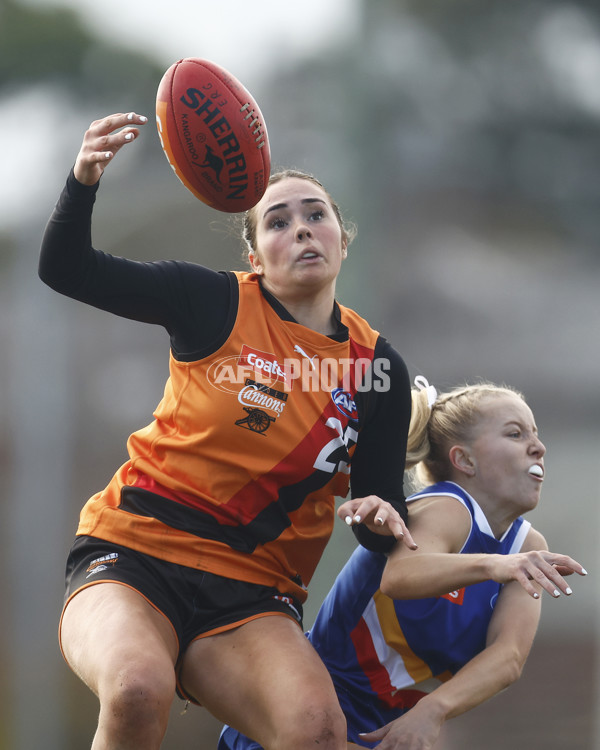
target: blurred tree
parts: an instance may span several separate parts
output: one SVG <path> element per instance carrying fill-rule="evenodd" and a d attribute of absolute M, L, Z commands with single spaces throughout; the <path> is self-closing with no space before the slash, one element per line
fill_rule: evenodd
<path fill-rule="evenodd" d="M 108 44 L 86 30 L 77 12 L 59 7 L 38 8 L 20 4 L 14 0 L 0 0 L 0 96 L 5 96 L 33 84 L 57 85 L 77 101 L 100 103 L 110 99 L 113 108 L 121 102 L 126 102 L 129 108 L 154 97 L 157 83 L 163 72 L 163 67 L 151 58 L 120 46 Z"/>
<path fill-rule="evenodd" d="M 585 253 L 595 246 L 600 228 L 600 189 L 595 170 L 600 157 L 600 97 L 596 83 L 600 74 L 600 6 L 586 0 L 523 0 L 519 2 L 457 0 L 441 3 L 436 0 L 375 0 L 362 4 L 361 62 L 370 93 L 370 113 L 378 112 L 378 139 L 371 147 L 384 155 L 386 188 L 407 195 L 444 191 L 467 195 L 486 195 L 496 202 L 521 201 L 540 214 L 548 212 L 562 232 L 575 238 L 571 251 Z"/>

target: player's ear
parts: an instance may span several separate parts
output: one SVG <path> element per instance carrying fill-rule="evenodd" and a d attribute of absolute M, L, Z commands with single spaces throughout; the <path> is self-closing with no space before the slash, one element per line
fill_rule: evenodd
<path fill-rule="evenodd" d="M 263 274 L 264 270 L 257 253 L 251 250 L 248 254 L 248 258 L 253 272 L 259 275 Z"/>
<path fill-rule="evenodd" d="M 348 244 L 347 240 L 344 239 L 342 242 L 342 259 L 346 259 L 348 254 Z"/>
<path fill-rule="evenodd" d="M 450 448 L 449 455 L 450 462 L 455 469 L 468 476 L 473 476 L 475 473 L 475 467 L 469 451 L 468 447 L 461 445 L 455 445 Z"/>

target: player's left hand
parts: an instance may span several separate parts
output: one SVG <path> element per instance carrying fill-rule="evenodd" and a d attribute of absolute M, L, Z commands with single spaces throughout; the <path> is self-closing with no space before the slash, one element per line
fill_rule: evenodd
<path fill-rule="evenodd" d="M 416 549 L 417 545 L 408 530 L 404 521 L 396 509 L 388 502 L 374 495 L 361 498 L 355 498 L 347 501 L 340 505 L 337 511 L 338 516 L 349 525 L 363 523 L 370 530 L 381 535 L 393 536 L 411 549 Z"/>
<path fill-rule="evenodd" d="M 443 722 L 442 717 L 430 714 L 426 711 L 415 711 L 419 706 L 419 702 L 411 710 L 392 722 L 374 731 L 360 734 L 362 740 L 371 743 L 378 742 L 374 749 L 379 750 L 431 750 L 437 743 Z"/>

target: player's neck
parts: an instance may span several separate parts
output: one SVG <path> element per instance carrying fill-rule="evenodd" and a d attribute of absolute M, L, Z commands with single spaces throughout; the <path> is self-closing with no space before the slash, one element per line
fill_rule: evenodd
<path fill-rule="evenodd" d="M 334 315 L 335 293 L 335 285 L 328 285 L 317 292 L 304 293 L 300 290 L 296 290 L 292 293 L 281 290 L 273 289 L 263 281 L 264 286 L 286 309 L 296 322 L 321 334 L 330 335 L 336 332 L 338 326 Z"/>

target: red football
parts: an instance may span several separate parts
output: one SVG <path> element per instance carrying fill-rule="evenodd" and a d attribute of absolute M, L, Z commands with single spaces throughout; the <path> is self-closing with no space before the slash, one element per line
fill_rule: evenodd
<path fill-rule="evenodd" d="M 264 194 L 270 174 L 270 149 L 265 121 L 254 98 L 234 76 L 212 61 L 186 57 L 173 64 L 165 73 L 158 87 L 156 105 L 156 118 L 159 137 L 165 154 L 171 166 L 183 184 L 198 198 L 215 209 L 231 213 L 244 211 L 255 205 Z"/>

